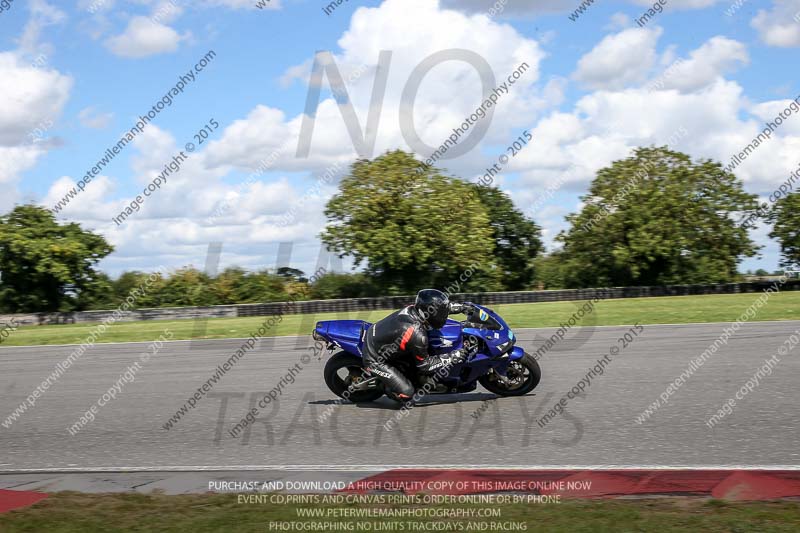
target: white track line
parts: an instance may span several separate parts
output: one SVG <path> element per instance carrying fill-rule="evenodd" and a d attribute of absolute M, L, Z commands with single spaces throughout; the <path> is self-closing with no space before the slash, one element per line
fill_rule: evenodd
<path fill-rule="evenodd" d="M 666 327 L 687 327 L 703 325 L 726 325 L 734 322 L 693 322 L 695 323 L 675 324 L 664 323 L 650 324 L 641 324 L 647 327 L 659 326 Z M 245 340 L 249 339 L 250 337 L 244 338 L 229 338 L 195 339 L 165 340 L 161 342 L 165 343 L 196 342 L 211 342 Z M 36 348 L 59 347 L 80 346 L 80 344 L 49 344 L 47 345 L 7 346 L 0 348 L 0 354 L 4 350 L 8 350 L 26 348 Z M 746 322 L 745 325 L 754 324 L 773 324 L 800 323 L 800 320 L 792 319 L 785 320 L 755 321 Z M 112 345 L 145 344 L 149 344 L 154 341 L 107 342 L 97 342 L 94 346 Z M 515 332 L 524 331 L 551 330 L 559 328 L 559 326 L 549 326 L 547 327 L 534 327 L 512 328 Z M 279 339 L 310 337 L 310 334 L 306 335 L 287 335 L 266 337 L 262 337 L 261 341 L 272 338 Z M 587 325 L 584 327 L 603 328 L 623 328 L 632 326 L 634 324 L 621 324 L 619 325 L 596 325 L 598 326 Z"/>
<path fill-rule="evenodd" d="M 163 466 L 141 467 L 89 467 L 18 469 L 0 471 L 0 475 L 28 473 L 111 473 L 162 472 L 200 472 L 257 471 L 274 470 L 281 471 L 360 472 L 383 472 L 396 469 L 432 470 L 596 470 L 600 471 L 611 470 L 663 470 L 667 471 L 682 470 L 745 470 L 749 471 L 768 470 L 779 470 L 796 471 L 800 470 L 800 465 L 715 465 L 711 466 L 701 465 L 536 465 L 490 465 L 349 465 L 241 465 L 219 466 Z"/>
<path fill-rule="evenodd" d="M 240 338 L 232 337 L 223 337 L 225 338 L 202 339 L 190 339 L 164 340 L 160 342 L 167 343 L 192 342 L 209 342 L 247 340 L 251 337 Z M 80 342 L 79 344 L 56 344 L 36 345 L 14 346 L 8 346 L 0 348 L 0 351 L 5 350 L 24 348 L 36 348 L 59 347 L 81 346 Z M 97 342 L 92 346 L 117 345 L 150 344 L 154 342 L 152 339 L 148 341 L 105 342 Z M 261 340 L 273 338 L 279 339 L 284 338 L 292 338 L 309 337 L 310 335 L 284 335 L 280 336 L 260 337 Z"/>

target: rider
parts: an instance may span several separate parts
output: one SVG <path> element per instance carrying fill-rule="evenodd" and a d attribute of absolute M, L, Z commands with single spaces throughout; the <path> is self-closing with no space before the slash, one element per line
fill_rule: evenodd
<path fill-rule="evenodd" d="M 430 375 L 443 366 L 450 366 L 463 361 L 466 355 L 461 349 L 437 356 L 430 355 L 428 348 L 428 329 L 442 329 L 450 312 L 458 313 L 466 310 L 470 304 L 451 303 L 445 293 L 434 289 L 424 289 L 418 293 L 414 304 L 395 312 L 374 324 L 367 330 L 363 347 L 363 357 L 367 370 L 378 377 L 386 384 L 387 396 L 401 402 L 405 402 L 412 398 L 415 390 L 410 380 L 395 367 L 395 362 L 405 359 L 415 361 L 417 369 L 420 373 Z"/>

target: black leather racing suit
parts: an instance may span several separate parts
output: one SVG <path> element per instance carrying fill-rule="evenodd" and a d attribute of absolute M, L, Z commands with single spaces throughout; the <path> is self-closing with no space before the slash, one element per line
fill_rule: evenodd
<path fill-rule="evenodd" d="M 394 363 L 400 360 L 413 361 L 418 371 L 425 374 L 431 374 L 444 365 L 456 363 L 462 352 L 457 350 L 440 356 L 429 356 L 427 327 L 422 321 L 413 305 L 411 305 L 394 313 L 375 323 L 367 330 L 363 347 L 363 358 L 367 369 L 385 383 L 388 395 L 397 400 L 405 400 L 411 398 L 416 390 L 409 379 L 395 367 Z"/>

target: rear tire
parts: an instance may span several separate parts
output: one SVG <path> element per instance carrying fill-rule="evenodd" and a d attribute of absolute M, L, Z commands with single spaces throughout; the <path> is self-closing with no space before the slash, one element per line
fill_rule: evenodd
<path fill-rule="evenodd" d="M 489 391 L 500 396 L 521 396 L 529 393 L 539 384 L 541 377 L 541 370 L 537 361 L 530 354 L 525 353 L 522 358 L 516 361 L 510 361 L 507 373 L 508 378 L 514 380 L 514 384 L 510 388 L 491 374 L 486 375 L 479 378 L 480 384 Z"/>
<path fill-rule="evenodd" d="M 364 370 L 361 358 L 352 355 L 342 351 L 333 355 L 327 362 L 324 369 L 324 378 L 327 386 L 335 395 L 354 403 L 362 403 L 373 402 L 385 394 L 381 383 L 377 388 L 363 391 L 352 391 L 347 393 L 348 387 L 353 383 L 363 378 Z"/>

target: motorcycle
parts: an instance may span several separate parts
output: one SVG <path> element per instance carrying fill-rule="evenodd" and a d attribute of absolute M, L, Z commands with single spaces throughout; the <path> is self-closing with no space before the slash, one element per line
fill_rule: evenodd
<path fill-rule="evenodd" d="M 466 318 L 463 322 L 449 319 L 441 329 L 429 331 L 429 349 L 433 356 L 459 349 L 468 354 L 464 361 L 452 365 L 446 375 L 438 376 L 432 384 L 431 377 L 418 374 L 412 362 L 397 365 L 398 369 L 411 380 L 418 391 L 426 385 L 431 394 L 449 394 L 475 391 L 479 382 L 486 390 L 500 396 L 522 396 L 534 390 L 541 378 L 541 370 L 535 358 L 516 345 L 514 333 L 500 316 L 490 309 L 476 304 L 466 303 Z M 382 381 L 363 367 L 362 352 L 365 335 L 372 323 L 361 320 L 333 320 L 317 322 L 311 336 L 318 342 L 324 344 L 332 355 L 325 365 L 324 372 L 325 383 L 334 394 L 353 403 L 373 402 L 385 394 Z"/>

